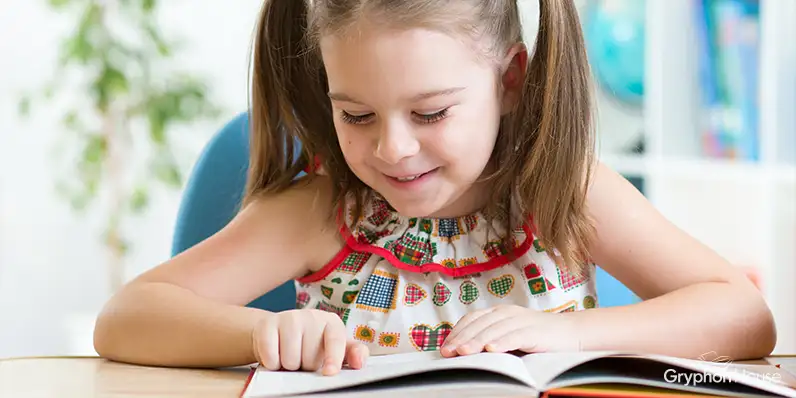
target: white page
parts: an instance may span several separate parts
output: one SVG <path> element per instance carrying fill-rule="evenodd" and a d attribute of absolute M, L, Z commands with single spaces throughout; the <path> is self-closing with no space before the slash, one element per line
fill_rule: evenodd
<path fill-rule="evenodd" d="M 601 351 L 586 351 L 582 352 L 568 352 L 536 353 L 527 355 L 521 358 L 535 386 L 542 389 L 551 381 L 566 371 L 576 366 L 594 359 L 615 354 L 615 352 Z"/>
<path fill-rule="evenodd" d="M 610 352 L 589 351 L 585 352 L 559 353 L 541 353 L 524 356 L 523 361 L 535 384 L 541 389 L 554 388 L 585 383 L 606 382 L 615 382 L 662 387 L 676 387 L 671 382 L 667 382 L 662 374 L 661 380 L 651 380 L 644 382 L 635 379 L 618 377 L 608 372 L 602 376 L 598 372 L 586 378 L 570 379 L 551 385 L 551 381 L 568 370 L 585 363 L 600 358 L 615 357 L 619 360 L 623 357 L 636 358 L 692 370 L 697 373 L 719 375 L 719 380 L 747 385 L 761 390 L 796 398 L 796 390 L 787 387 L 789 379 L 770 377 L 779 370 L 775 367 L 764 365 L 736 365 L 729 363 L 717 363 L 693 359 L 688 359 L 656 355 L 640 355 L 618 352 Z M 699 388 L 691 388 L 692 391 L 709 391 Z M 680 379 L 685 382 L 685 374 Z"/>
<path fill-rule="evenodd" d="M 245 398 L 263 397 L 298 394 L 326 391 L 427 372 L 434 370 L 454 370 L 458 369 L 485 370 L 498 373 L 529 385 L 531 381 L 521 360 L 515 356 L 506 354 L 486 353 L 450 358 L 443 358 L 436 352 L 426 352 L 373 357 L 368 359 L 364 368 L 359 370 L 345 369 L 333 376 L 324 376 L 317 372 L 293 372 L 285 371 L 273 372 L 259 366 L 244 395 Z M 466 372 L 469 380 L 478 382 L 470 372 Z"/>
<path fill-rule="evenodd" d="M 654 356 L 647 357 L 661 362 L 681 367 L 703 373 L 710 373 L 718 375 L 720 380 L 739 383 L 784 396 L 796 398 L 796 390 L 787 386 L 787 379 L 783 378 L 780 369 L 770 365 L 735 365 L 731 363 L 717 363 L 705 361 L 672 357 Z"/>

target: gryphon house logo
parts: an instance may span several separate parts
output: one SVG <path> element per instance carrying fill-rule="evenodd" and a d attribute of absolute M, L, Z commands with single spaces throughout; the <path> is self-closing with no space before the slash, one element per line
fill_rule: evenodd
<path fill-rule="evenodd" d="M 728 356 L 722 356 L 718 355 L 715 351 L 710 351 L 699 356 L 698 359 L 702 361 L 714 363 L 716 367 L 723 368 L 728 368 L 732 363 L 732 359 Z"/>

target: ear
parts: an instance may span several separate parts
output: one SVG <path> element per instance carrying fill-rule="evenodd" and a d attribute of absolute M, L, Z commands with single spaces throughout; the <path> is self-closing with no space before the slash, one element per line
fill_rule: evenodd
<path fill-rule="evenodd" d="M 502 74 L 501 78 L 502 82 L 502 112 L 504 115 L 512 111 L 519 99 L 524 86 L 526 70 L 528 59 L 528 52 L 526 46 L 522 43 L 517 43 L 510 48 L 501 66 Z"/>

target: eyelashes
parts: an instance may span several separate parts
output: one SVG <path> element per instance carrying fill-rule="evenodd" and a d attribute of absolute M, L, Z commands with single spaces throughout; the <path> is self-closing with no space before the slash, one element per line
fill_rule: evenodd
<path fill-rule="evenodd" d="M 438 122 L 442 120 L 448 116 L 449 107 L 431 114 L 422 114 L 413 112 L 412 115 L 420 124 L 430 124 Z M 341 118 L 345 123 L 358 125 L 368 123 L 373 118 L 374 114 L 372 113 L 361 115 L 353 115 L 345 111 L 341 111 Z"/>

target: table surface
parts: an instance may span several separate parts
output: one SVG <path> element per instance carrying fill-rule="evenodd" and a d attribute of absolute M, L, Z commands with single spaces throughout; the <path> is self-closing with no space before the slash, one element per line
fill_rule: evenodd
<path fill-rule="evenodd" d="M 33 357 L 0 360 L 0 397 L 30 398 L 35 397 L 83 398 L 87 397 L 108 398 L 157 397 L 170 398 L 239 397 L 242 392 L 249 374 L 249 368 L 240 368 L 213 370 L 161 368 L 137 366 L 113 362 L 94 357 Z M 740 363 L 780 364 L 782 369 L 796 375 L 796 356 L 775 356 L 759 360 Z"/>

